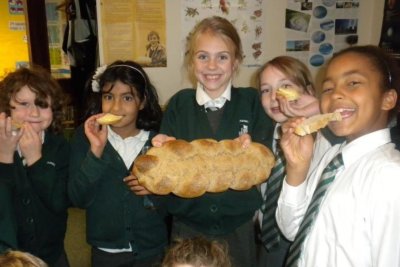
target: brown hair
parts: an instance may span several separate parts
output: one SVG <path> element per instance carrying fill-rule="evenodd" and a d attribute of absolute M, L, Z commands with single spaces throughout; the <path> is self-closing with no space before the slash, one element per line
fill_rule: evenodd
<path fill-rule="evenodd" d="M 169 249 L 162 263 L 162 267 L 173 267 L 177 264 L 187 264 L 191 265 L 195 267 L 232 267 L 228 254 L 227 246 L 222 244 L 215 240 L 210 241 L 203 237 L 195 237 L 193 238 L 183 239 L 179 239 L 175 241 Z"/>
<path fill-rule="evenodd" d="M 25 252 L 17 251 L 8 251 L 0 256 L 0 266 L 5 267 L 48 267 L 48 266 L 45 262 L 29 253 Z"/>
<path fill-rule="evenodd" d="M 243 59 L 243 53 L 241 40 L 239 35 L 236 29 L 227 19 L 217 16 L 212 16 L 204 19 L 197 24 L 191 32 L 187 38 L 185 58 L 185 65 L 187 67 L 192 80 L 193 78 L 193 61 L 195 50 L 197 40 L 199 35 L 206 33 L 211 33 L 209 34 L 220 36 L 227 44 L 232 46 L 234 50 L 234 56 L 237 61 L 241 63 Z"/>
<path fill-rule="evenodd" d="M 61 133 L 62 129 L 63 112 L 66 102 L 65 96 L 59 84 L 51 75 L 48 71 L 38 66 L 28 68 L 21 68 L 8 74 L 0 83 L 0 112 L 6 112 L 9 116 L 12 108 L 10 105 L 10 100 L 14 98 L 16 94 L 20 91 L 22 87 L 27 86 L 36 95 L 35 104 L 40 107 L 44 108 L 48 108 L 48 99 L 50 99 L 50 104 L 53 114 L 53 120 L 49 130 L 56 133 Z"/>
<path fill-rule="evenodd" d="M 315 91 L 315 87 L 312 81 L 312 76 L 308 68 L 304 63 L 297 59 L 289 56 L 278 56 L 267 62 L 259 69 L 258 74 L 259 78 L 261 74 L 267 67 L 273 67 L 277 69 L 281 72 L 291 81 L 296 85 L 304 89 L 306 93 L 314 96 L 316 92 Z"/>

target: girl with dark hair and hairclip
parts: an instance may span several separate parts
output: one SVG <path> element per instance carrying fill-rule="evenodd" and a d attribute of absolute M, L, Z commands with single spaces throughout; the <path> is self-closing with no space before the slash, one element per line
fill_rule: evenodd
<path fill-rule="evenodd" d="M 99 96 L 92 99 L 97 102 L 98 113 L 89 117 L 82 126 L 77 129 L 72 141 L 72 147 L 70 165 L 70 173 L 69 192 L 71 201 L 77 206 L 87 210 L 87 239 L 92 248 L 92 267 L 135 266 L 150 266 L 154 263 L 161 261 L 167 241 L 167 233 L 165 221 L 156 210 L 146 207 L 147 198 L 133 194 L 124 180 L 129 180 L 130 172 L 135 158 L 149 146 L 151 139 L 159 129 L 162 113 L 158 100 L 157 92 L 144 71 L 139 64 L 131 61 L 116 61 L 110 65 L 99 68 L 93 78 L 92 89 Z M 101 125 L 98 119 L 109 113 L 120 118 L 116 123 L 108 125 Z"/>

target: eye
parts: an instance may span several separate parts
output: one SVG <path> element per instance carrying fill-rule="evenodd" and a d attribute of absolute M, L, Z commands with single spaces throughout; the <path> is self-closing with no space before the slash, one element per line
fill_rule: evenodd
<path fill-rule="evenodd" d="M 228 58 L 230 58 L 228 54 L 222 54 L 217 58 L 221 61 L 225 61 L 230 59 Z"/>
<path fill-rule="evenodd" d="M 284 84 L 283 84 L 280 86 L 286 89 L 294 87 L 290 84 L 286 83 Z"/>
<path fill-rule="evenodd" d="M 208 56 L 206 54 L 202 53 L 201 53 L 197 55 L 197 59 L 203 61 L 207 60 L 208 58 Z"/>
<path fill-rule="evenodd" d="M 260 95 L 264 95 L 270 93 L 271 90 L 268 88 L 261 88 L 260 91 Z"/>
<path fill-rule="evenodd" d="M 358 81 L 351 81 L 348 83 L 348 87 L 355 87 L 359 85 L 360 84 L 362 83 Z"/>
<path fill-rule="evenodd" d="M 102 99 L 108 101 L 112 100 L 113 98 L 114 97 L 110 94 L 103 94 Z"/>
<path fill-rule="evenodd" d="M 124 95 L 122 98 L 124 101 L 129 102 L 133 101 L 134 100 L 134 96 L 132 95 Z"/>

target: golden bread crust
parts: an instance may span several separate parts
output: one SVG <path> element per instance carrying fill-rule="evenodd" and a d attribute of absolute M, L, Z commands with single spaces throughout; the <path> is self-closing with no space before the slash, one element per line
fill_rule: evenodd
<path fill-rule="evenodd" d="M 182 140 L 167 141 L 162 147 L 154 147 L 149 150 L 146 155 L 141 155 L 136 159 L 132 172 L 138 179 L 139 183 L 155 194 L 165 195 L 171 193 L 184 198 L 191 198 L 200 196 L 207 192 L 222 192 L 229 189 L 240 190 L 247 190 L 253 186 L 263 182 L 267 179 L 275 162 L 272 152 L 266 146 L 252 142 L 248 148 L 243 148 L 240 142 L 232 140 L 225 140 L 218 142 L 212 139 L 200 139 L 188 142 Z"/>

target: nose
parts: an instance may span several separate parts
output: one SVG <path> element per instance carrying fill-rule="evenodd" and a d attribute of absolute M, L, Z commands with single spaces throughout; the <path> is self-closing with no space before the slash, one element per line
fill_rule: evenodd
<path fill-rule="evenodd" d="M 274 101 L 276 101 L 276 89 L 271 89 L 271 99 Z"/>
<path fill-rule="evenodd" d="M 119 100 L 120 99 L 114 99 L 112 103 L 111 110 L 114 114 L 115 113 L 118 111 L 119 111 L 121 104 Z"/>
<path fill-rule="evenodd" d="M 210 69 L 215 69 L 217 65 L 216 59 L 214 58 L 210 58 L 207 63 L 207 67 Z"/>
<path fill-rule="evenodd" d="M 40 108 L 36 105 L 31 105 L 30 108 L 30 116 L 35 117 L 39 117 L 40 115 Z"/>

